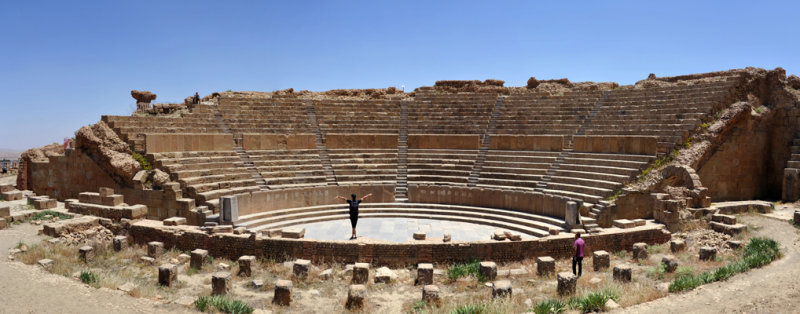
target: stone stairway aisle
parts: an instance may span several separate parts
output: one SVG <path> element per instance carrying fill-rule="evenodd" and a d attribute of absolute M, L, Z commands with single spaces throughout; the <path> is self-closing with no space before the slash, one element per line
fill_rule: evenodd
<path fill-rule="evenodd" d="M 490 119 L 488 123 L 487 130 L 477 157 L 472 171 L 469 177 L 467 186 L 472 187 L 476 186 L 479 180 L 483 165 L 485 162 L 488 151 L 490 147 L 491 134 L 494 134 L 496 127 L 496 122 L 502 110 L 504 104 L 505 96 L 499 96 L 496 102 Z"/>
<path fill-rule="evenodd" d="M 791 152 L 791 156 L 786 165 L 784 172 L 782 191 L 782 200 L 786 202 L 794 202 L 800 199 L 800 137 L 796 134 L 794 139 L 792 141 Z"/>
<path fill-rule="evenodd" d="M 407 102 L 401 102 L 401 121 L 398 140 L 397 167 L 397 178 L 395 200 L 397 202 L 408 202 L 407 183 L 407 175 L 408 139 L 408 106 Z"/>
<path fill-rule="evenodd" d="M 326 181 L 328 185 L 337 185 L 337 183 L 330 158 L 327 152 L 327 149 L 323 139 L 321 130 L 320 130 L 315 109 L 312 103 L 308 102 L 306 105 L 308 116 L 313 130 L 315 134 L 316 144 L 323 170 L 326 176 Z"/>
<path fill-rule="evenodd" d="M 247 169 L 248 172 L 256 183 L 259 188 L 266 191 L 268 188 L 266 181 L 250 159 L 248 154 L 240 145 L 242 141 L 237 139 L 223 119 L 222 114 L 214 107 L 214 115 L 218 128 L 225 133 L 231 133 L 233 137 L 233 148 L 241 162 L 241 166 Z"/>

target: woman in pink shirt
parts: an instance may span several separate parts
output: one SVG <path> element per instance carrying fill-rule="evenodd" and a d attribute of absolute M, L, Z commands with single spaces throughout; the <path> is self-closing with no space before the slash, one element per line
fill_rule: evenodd
<path fill-rule="evenodd" d="M 575 250 L 572 263 L 573 274 L 577 275 L 579 278 L 582 274 L 582 262 L 584 255 L 584 248 L 585 244 L 583 239 L 581 237 L 580 233 L 576 233 L 575 236 L 576 239 L 573 246 L 574 246 Z M 577 274 L 576 271 L 576 264 L 577 266 Z"/>

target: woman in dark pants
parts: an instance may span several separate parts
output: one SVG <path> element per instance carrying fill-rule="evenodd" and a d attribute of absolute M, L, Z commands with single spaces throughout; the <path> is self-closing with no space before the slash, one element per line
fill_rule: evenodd
<path fill-rule="evenodd" d="M 349 216 L 351 222 L 352 230 L 351 240 L 357 238 L 356 233 L 356 228 L 358 217 L 358 207 L 361 202 L 367 198 L 372 196 L 372 193 L 370 193 L 360 199 L 356 199 L 356 194 L 351 194 L 351 199 L 347 199 L 341 196 L 336 196 L 336 199 L 341 199 L 347 201 L 349 205 Z"/>

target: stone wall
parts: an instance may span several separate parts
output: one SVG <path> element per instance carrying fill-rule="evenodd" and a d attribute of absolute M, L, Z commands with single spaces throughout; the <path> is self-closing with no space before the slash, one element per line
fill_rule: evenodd
<path fill-rule="evenodd" d="M 231 134 L 145 134 L 145 142 L 146 152 L 151 153 L 171 152 L 194 151 L 231 151 L 233 148 L 233 140 Z"/>
<path fill-rule="evenodd" d="M 657 155 L 658 147 L 657 142 L 658 138 L 655 136 L 573 136 L 574 146 L 574 151 L 579 152 L 607 153 L 624 154 Z"/>
<path fill-rule="evenodd" d="M 411 149 L 479 149 L 481 145 L 481 135 L 439 135 L 417 134 L 408 134 L 408 147 Z"/>
<path fill-rule="evenodd" d="M 326 135 L 325 141 L 327 149 L 358 148 L 389 149 L 397 149 L 398 145 L 398 134 L 332 134 L 330 133 Z"/>
<path fill-rule="evenodd" d="M 408 190 L 409 202 L 420 203 L 447 204 L 507 209 L 548 216 L 559 219 L 566 220 L 566 202 L 572 200 L 565 197 L 546 194 L 538 192 L 515 191 L 470 187 L 464 187 L 429 185 L 409 185 Z M 578 203 L 580 208 L 581 201 L 573 200 Z"/>
<path fill-rule="evenodd" d="M 314 134 L 243 134 L 243 148 L 246 150 L 265 150 L 288 149 L 316 149 L 316 138 Z"/>
<path fill-rule="evenodd" d="M 561 151 L 563 144 L 563 136 L 549 136 L 511 135 L 491 135 L 490 148 L 494 150 L 508 150 L 531 151 Z"/>
<path fill-rule="evenodd" d="M 31 162 L 31 173 L 32 177 L 30 189 L 38 195 L 47 195 L 60 201 L 68 199 L 77 199 L 82 192 L 95 192 L 100 187 L 111 187 L 119 194 L 123 195 L 126 203 L 130 205 L 141 204 L 148 206 L 148 218 L 155 219 L 163 219 L 175 216 L 187 217 L 190 209 L 186 203 L 178 202 L 178 199 L 182 197 L 180 191 L 153 190 L 141 190 L 118 184 L 87 155 L 79 150 L 69 149 L 61 156 L 50 156 L 48 162 Z"/>
<path fill-rule="evenodd" d="M 370 202 L 385 203 L 389 203 L 394 202 L 395 190 L 395 185 L 353 185 L 351 186 L 327 186 L 267 191 L 260 191 L 240 194 L 236 195 L 238 203 L 238 215 L 240 216 L 269 211 L 282 209 L 335 204 L 343 204 L 343 201 L 336 199 L 336 196 L 341 196 L 349 198 L 350 194 L 354 193 L 361 197 L 372 192 L 373 196 L 369 200 Z"/>
<path fill-rule="evenodd" d="M 473 259 L 503 262 L 519 261 L 544 256 L 552 256 L 558 258 L 568 258 L 572 256 L 574 236 L 570 233 L 530 240 L 516 241 L 435 242 L 431 241 L 394 243 L 367 243 L 347 241 L 321 241 L 310 239 L 298 239 L 266 238 L 252 234 L 237 235 L 231 234 L 206 234 L 195 227 L 183 226 L 164 226 L 161 221 L 141 220 L 134 223 L 129 230 L 129 234 L 137 244 L 145 244 L 150 241 L 162 241 L 167 249 L 175 248 L 182 251 L 189 251 L 199 248 L 208 250 L 212 256 L 236 259 L 243 255 L 252 255 L 270 258 L 280 261 L 302 258 L 311 260 L 316 263 L 323 262 L 338 262 L 343 263 L 366 262 L 378 265 L 405 266 L 425 262 L 441 264 L 448 264 L 454 262 L 466 262 Z M 626 229 L 608 229 L 600 233 L 584 235 L 586 254 L 599 250 L 612 252 L 631 249 L 634 243 L 662 244 L 670 240 L 671 234 L 665 230 L 663 225 L 649 223 L 643 226 Z"/>

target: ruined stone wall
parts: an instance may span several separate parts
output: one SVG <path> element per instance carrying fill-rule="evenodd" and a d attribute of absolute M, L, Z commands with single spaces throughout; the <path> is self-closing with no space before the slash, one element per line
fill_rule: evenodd
<path fill-rule="evenodd" d="M 236 195 L 238 203 L 238 215 L 240 216 L 269 211 L 282 209 L 335 204 L 342 204 L 344 203 L 335 196 L 342 196 L 348 198 L 353 193 L 357 194 L 359 198 L 370 193 L 374 194 L 369 200 L 369 202 L 383 203 L 390 203 L 394 202 L 395 190 L 395 185 L 353 185 L 351 186 L 328 186 L 253 192 Z"/>
<path fill-rule="evenodd" d="M 572 245 L 574 238 L 571 233 L 537 239 L 518 241 L 502 241 L 448 242 L 358 243 L 347 241 L 321 241 L 310 239 L 297 239 L 265 238 L 255 235 L 207 234 L 195 228 L 183 226 L 175 227 L 164 226 L 160 221 L 143 220 L 133 224 L 129 230 L 129 234 L 136 243 L 143 244 L 152 241 L 162 241 L 167 249 L 175 248 L 182 251 L 189 251 L 199 248 L 208 250 L 212 256 L 235 259 L 243 255 L 252 255 L 274 259 L 280 261 L 302 258 L 311 260 L 316 263 L 323 262 L 338 262 L 343 263 L 366 262 L 378 265 L 405 266 L 425 262 L 444 264 L 455 262 L 467 262 L 472 259 L 508 262 L 535 258 L 541 256 L 550 256 L 558 258 L 570 258 L 574 252 Z M 599 234 L 587 234 L 583 237 L 586 244 L 586 255 L 599 249 L 611 252 L 631 249 L 634 243 L 643 242 L 650 244 L 661 244 L 670 240 L 671 234 L 658 224 L 648 224 L 644 226 L 627 229 L 611 229 Z"/>
<path fill-rule="evenodd" d="M 242 137 L 243 141 L 242 145 L 245 150 L 265 150 L 288 149 L 316 149 L 316 139 L 314 134 L 243 134 Z"/>
<path fill-rule="evenodd" d="M 618 154 L 628 154 L 655 155 L 658 150 L 658 137 L 654 136 L 573 136 L 574 146 L 574 151 L 579 152 L 611 153 Z"/>
<path fill-rule="evenodd" d="M 408 134 L 408 147 L 412 149 L 479 149 L 481 145 L 481 135 L 439 135 L 417 134 Z"/>
<path fill-rule="evenodd" d="M 147 153 L 175 152 L 192 151 L 231 151 L 233 148 L 233 143 L 232 134 L 145 134 L 145 145 Z"/>
<path fill-rule="evenodd" d="M 358 148 L 389 149 L 397 149 L 398 145 L 398 134 L 334 134 L 330 133 L 326 135 L 325 141 L 327 149 Z"/>
<path fill-rule="evenodd" d="M 142 190 L 120 185 L 98 166 L 96 162 L 80 150 L 67 149 L 64 155 L 48 157 L 48 161 L 31 162 L 31 169 L 32 178 L 30 188 L 36 195 L 47 195 L 60 201 L 68 199 L 77 199 L 82 192 L 97 192 L 100 187 L 109 187 L 114 189 L 116 193 L 124 196 L 124 202 L 130 205 L 141 204 L 148 206 L 148 218 L 155 219 L 164 219 L 175 216 L 187 217 L 189 210 L 186 203 L 182 203 L 177 201 L 181 196 L 180 192 L 157 190 Z"/>
<path fill-rule="evenodd" d="M 511 150 L 534 151 L 561 151 L 563 146 L 563 136 L 557 135 L 548 136 L 544 135 L 491 135 L 490 148 L 494 150 Z"/>

